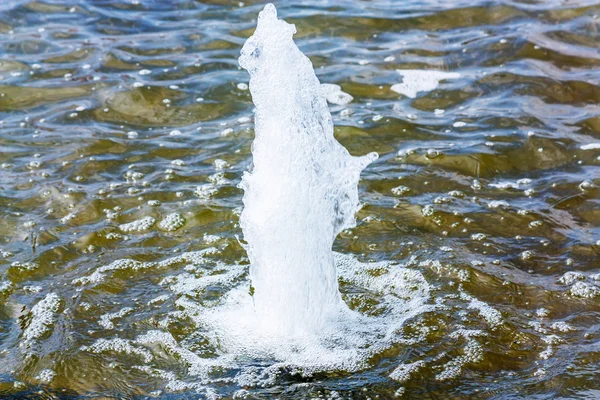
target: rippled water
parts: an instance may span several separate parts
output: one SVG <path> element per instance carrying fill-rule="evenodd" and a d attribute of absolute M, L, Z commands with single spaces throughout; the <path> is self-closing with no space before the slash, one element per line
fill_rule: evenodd
<path fill-rule="evenodd" d="M 354 99 L 346 104 L 330 104 L 338 140 L 356 155 L 376 150 L 382 157 L 362 173 L 358 226 L 341 234 L 333 245 L 341 258 L 340 285 L 345 302 L 365 315 L 384 315 L 395 298 L 412 308 L 411 295 L 425 300 L 397 330 L 398 340 L 351 368 L 313 369 L 276 359 L 241 358 L 218 364 L 214 360 L 228 356 L 219 333 L 204 329 L 203 318 L 231 292 L 248 286 L 248 259 L 238 240 L 242 190 L 236 187 L 249 164 L 253 124 L 247 73 L 236 64 L 241 46 L 254 29 L 262 3 L 213 1 L 71 1 L 30 2 L 8 0 L 0 3 L 0 301 L 0 392 L 3 398 L 155 397 L 168 398 L 382 398 L 443 399 L 599 398 L 600 389 L 600 3 L 582 0 L 462 1 L 310 1 L 277 3 L 280 16 L 297 26 L 296 42 L 312 61 L 321 82 L 337 84 Z M 451 73 L 421 92 L 410 91 L 411 72 L 395 70 L 433 70 Z M 421 275 L 427 283 L 406 279 Z"/>

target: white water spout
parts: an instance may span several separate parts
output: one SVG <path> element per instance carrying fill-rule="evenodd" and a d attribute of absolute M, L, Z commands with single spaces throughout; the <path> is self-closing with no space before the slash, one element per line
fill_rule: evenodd
<path fill-rule="evenodd" d="M 379 156 L 375 152 L 361 157 L 353 157 L 333 136 L 333 125 L 326 101 L 310 61 L 298 48 L 291 37 L 296 31 L 295 26 L 278 19 L 275 7 L 268 3 L 259 15 L 256 31 L 243 46 L 238 63 L 250 73 L 250 89 L 256 109 L 255 122 L 255 139 L 252 146 L 253 164 L 242 180 L 244 210 L 241 216 L 241 224 L 250 262 L 250 271 L 256 315 L 266 329 L 281 334 L 318 331 L 326 322 L 347 307 L 340 297 L 332 249 L 334 239 L 344 229 L 355 226 L 355 214 L 359 207 L 357 187 L 361 171 Z"/>

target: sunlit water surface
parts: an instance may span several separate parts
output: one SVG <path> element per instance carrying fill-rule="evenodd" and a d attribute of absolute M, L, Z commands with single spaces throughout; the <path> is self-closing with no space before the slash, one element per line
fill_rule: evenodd
<path fill-rule="evenodd" d="M 262 3 L 213 1 L 61 1 L 33 2 L 8 0 L 0 3 L 0 395 L 4 398 L 229 398 L 310 398 L 505 399 L 596 398 L 600 397 L 600 8 L 597 1 L 574 0 L 472 1 L 309 1 L 277 4 L 279 15 L 297 26 L 296 42 L 311 59 L 321 82 L 342 86 L 328 95 L 337 139 L 356 156 L 375 150 L 382 157 L 363 172 L 359 190 L 363 206 L 357 216 L 358 227 L 343 232 L 334 243 L 343 300 L 354 310 L 373 319 L 385 319 L 394 330 L 384 346 L 381 337 L 352 337 L 361 356 L 322 363 L 329 355 L 297 352 L 265 356 L 255 338 L 241 351 L 226 340 L 245 333 L 211 330 L 210 318 L 227 298 L 248 292 L 248 259 L 240 242 L 241 174 L 249 167 L 253 124 L 247 73 L 238 67 L 239 50 L 253 31 Z M 437 70 L 425 80 L 423 74 L 396 70 Z"/>

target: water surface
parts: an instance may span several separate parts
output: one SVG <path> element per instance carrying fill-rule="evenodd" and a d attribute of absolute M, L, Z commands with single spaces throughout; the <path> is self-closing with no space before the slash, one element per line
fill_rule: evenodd
<path fill-rule="evenodd" d="M 598 398 L 600 394 L 600 4 L 596 1 L 360 1 L 276 3 L 281 17 L 297 25 L 296 43 L 310 58 L 322 83 L 337 84 L 354 99 L 346 104 L 330 104 L 337 138 L 354 156 L 377 150 L 381 158 L 362 173 L 358 226 L 339 235 L 333 249 L 363 262 L 384 262 L 367 273 L 393 284 L 401 267 L 420 273 L 428 283 L 427 307 L 399 327 L 403 340 L 370 358 L 356 370 L 301 371 L 256 359 L 238 360 L 239 368 L 212 368 L 203 380 L 198 369 L 221 353 L 213 332 L 204 331 L 197 321 L 232 289 L 248 283 L 248 260 L 240 243 L 241 175 L 249 166 L 253 107 L 247 86 L 248 76 L 236 63 L 242 44 L 253 31 L 263 3 L 212 1 L 6 1 L 0 4 L 0 393 L 4 398 L 229 398 L 311 398 L 503 399 Z M 391 292 L 363 289 L 340 273 L 343 299 L 360 313 L 379 315 Z M 456 74 L 428 91 L 401 94 L 391 86 L 406 83 L 396 70 L 433 70 Z"/>

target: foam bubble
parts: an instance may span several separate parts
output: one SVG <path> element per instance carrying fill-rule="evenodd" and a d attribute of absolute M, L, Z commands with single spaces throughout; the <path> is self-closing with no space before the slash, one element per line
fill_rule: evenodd
<path fill-rule="evenodd" d="M 106 339 L 102 338 L 97 340 L 90 346 L 82 346 L 80 350 L 96 354 L 111 353 L 118 353 L 128 355 L 132 355 L 140 357 L 147 363 L 153 360 L 154 358 L 150 351 L 143 348 L 137 347 L 129 340 L 119 338 L 111 339 Z"/>
<path fill-rule="evenodd" d="M 483 358 L 484 350 L 480 343 L 472 337 L 468 336 L 466 338 L 466 343 L 463 349 L 463 354 L 452 359 L 444 365 L 442 371 L 436 375 L 436 380 L 443 381 L 459 377 L 463 369 L 467 364 L 480 362 Z"/>
<path fill-rule="evenodd" d="M 35 379 L 43 383 L 49 384 L 54 378 L 56 376 L 56 372 L 51 369 L 44 369 L 37 375 Z"/>
<path fill-rule="evenodd" d="M 59 309 L 61 302 L 60 298 L 54 293 L 49 293 L 31 309 L 31 321 L 23 333 L 24 340 L 21 345 L 28 346 L 34 341 L 41 338 L 48 333 L 52 331 L 57 318 L 57 313 Z"/>
<path fill-rule="evenodd" d="M 460 73 L 431 70 L 397 70 L 397 73 L 401 75 L 403 79 L 402 83 L 392 85 L 390 89 L 395 92 L 402 94 L 410 98 L 415 98 L 418 92 L 430 91 L 438 87 L 439 83 L 443 80 L 450 79 L 456 79 L 460 77 Z"/>
<path fill-rule="evenodd" d="M 418 370 L 425 365 L 425 361 L 420 360 L 409 364 L 402 364 L 397 367 L 390 373 L 389 377 L 399 382 L 404 382 L 408 380 L 412 374 Z"/>
<path fill-rule="evenodd" d="M 551 329 L 556 331 L 563 332 L 568 332 L 574 330 L 574 328 L 569 324 L 563 321 L 558 321 L 556 322 L 555 322 L 551 325 Z"/>
<path fill-rule="evenodd" d="M 600 288 L 594 285 L 587 282 L 578 281 L 570 288 L 569 292 L 572 296 L 576 297 L 585 298 L 594 298 L 600 296 Z"/>
<path fill-rule="evenodd" d="M 215 254 L 218 250 L 214 247 L 210 247 L 199 251 L 191 252 L 187 252 L 175 257 L 159 262 L 144 262 L 128 259 L 123 259 L 117 260 L 107 265 L 102 266 L 97 269 L 90 275 L 75 279 L 71 282 L 74 284 L 86 285 L 87 284 L 96 284 L 104 281 L 107 275 L 114 271 L 130 269 L 134 271 L 152 268 L 163 268 L 183 262 L 189 263 L 196 265 L 205 264 L 207 255 Z"/>
<path fill-rule="evenodd" d="M 320 86 L 322 94 L 323 94 L 328 102 L 332 104 L 339 105 L 345 105 L 349 103 L 353 100 L 353 97 L 349 94 L 343 91 L 339 85 L 333 84 L 324 83 Z"/>
<path fill-rule="evenodd" d="M 571 285 L 578 281 L 585 280 L 585 275 L 579 272 L 575 271 L 568 271 L 560 278 L 558 279 L 559 283 L 566 285 Z"/>
<path fill-rule="evenodd" d="M 502 322 L 502 317 L 501 313 L 486 303 L 464 292 L 461 292 L 461 298 L 465 299 L 470 301 L 468 308 L 477 310 L 479 313 L 485 320 L 491 328 L 495 328 L 499 326 Z"/>
<path fill-rule="evenodd" d="M 344 308 L 334 314 L 330 314 L 327 322 L 319 332 L 298 331 L 291 334 L 279 330 L 265 322 L 257 312 L 247 284 L 241 284 L 229 291 L 221 305 L 208 309 L 194 302 L 180 298 L 177 303 L 211 341 L 219 346 L 221 353 L 220 360 L 215 361 L 230 367 L 238 364 L 240 360 L 251 359 L 262 361 L 268 366 L 255 370 L 245 365 L 237 378 L 240 385 L 246 385 L 254 379 L 264 381 L 269 374 L 276 376 L 282 368 L 292 369 L 305 376 L 318 372 L 335 370 L 354 371 L 366 367 L 368 359 L 393 345 L 405 341 L 398 332 L 406 320 L 422 313 L 430 307 L 425 304 L 429 298 L 429 285 L 418 271 L 384 262 L 372 263 L 360 263 L 350 256 L 335 253 L 335 260 L 339 276 L 342 281 L 368 291 L 380 300 L 371 316 Z M 214 278 L 209 275 L 191 280 L 192 287 L 186 287 L 186 293 L 195 286 L 204 287 L 212 283 Z M 174 282 L 172 289 L 176 292 L 181 292 L 180 282 Z M 223 279 L 228 278 L 227 274 L 221 274 Z"/>
<path fill-rule="evenodd" d="M 185 219 L 178 213 L 171 213 L 166 216 L 159 222 L 158 227 L 162 230 L 172 232 L 170 231 L 175 231 L 185 225 Z"/>
<path fill-rule="evenodd" d="M 128 223 L 119 225 L 120 230 L 126 233 L 139 232 L 143 232 L 149 230 L 156 222 L 156 218 L 148 216 L 138 220 Z"/>
<path fill-rule="evenodd" d="M 121 318 L 132 312 L 133 308 L 129 307 L 125 307 L 119 311 L 114 313 L 105 314 L 100 317 L 99 323 L 103 328 L 111 330 L 115 328 L 113 320 Z"/>

